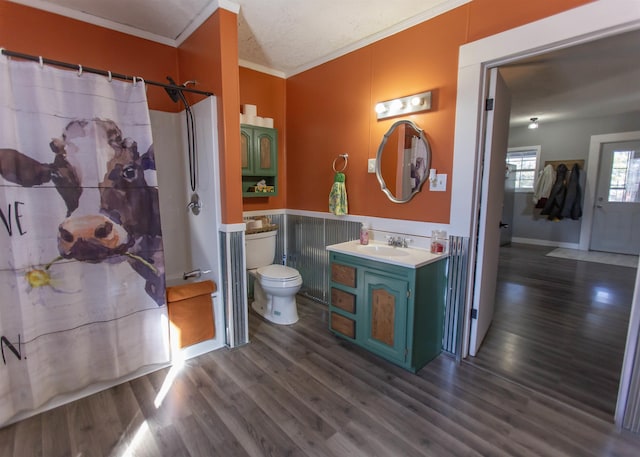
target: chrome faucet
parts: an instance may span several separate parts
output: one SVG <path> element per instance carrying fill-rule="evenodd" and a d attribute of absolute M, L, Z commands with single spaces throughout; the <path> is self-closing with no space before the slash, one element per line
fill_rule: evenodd
<path fill-rule="evenodd" d="M 387 243 L 389 246 L 398 247 L 402 247 L 407 248 L 409 243 L 409 242 L 413 241 L 411 239 L 398 236 L 399 237 L 387 236 Z"/>
<path fill-rule="evenodd" d="M 204 271 L 199 268 L 195 269 L 188 272 L 184 272 L 183 275 L 183 280 L 185 280 L 193 278 L 199 278 L 203 275 L 201 274 L 206 274 L 211 272 L 211 270 L 204 270 Z"/>

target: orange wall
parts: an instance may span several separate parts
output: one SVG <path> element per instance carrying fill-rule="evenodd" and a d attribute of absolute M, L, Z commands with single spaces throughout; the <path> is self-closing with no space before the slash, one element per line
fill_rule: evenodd
<path fill-rule="evenodd" d="M 469 9 L 469 34 L 466 42 L 471 42 L 519 26 L 589 3 L 595 0 L 566 0 L 544 1 L 518 1 L 516 7 L 513 0 L 474 0 L 465 6 Z"/>
<path fill-rule="evenodd" d="M 222 222 L 228 224 L 242 222 L 242 199 L 240 149 L 239 98 L 237 15 L 223 9 L 219 9 L 179 47 L 179 66 L 183 79 L 196 79 L 201 86 L 211 88 L 217 98 L 218 130 L 221 189 L 221 210 Z"/>
<path fill-rule="evenodd" d="M 10 50 L 57 60 L 139 77 L 164 83 L 167 75 L 171 75 L 175 78 L 178 73 L 177 52 L 175 48 L 39 10 L 2 0 L 0 4 L 0 46 Z M 162 88 L 149 86 L 147 94 L 151 109 L 176 112 L 177 108 Z"/>
<path fill-rule="evenodd" d="M 286 81 L 287 139 L 287 208 L 324 212 L 328 211 L 328 195 L 333 179 L 332 161 L 340 153 L 349 153 L 346 184 L 351 214 L 442 223 L 450 222 L 450 206 L 459 47 L 463 44 L 590 2 L 586 0 L 563 0 L 530 4 L 519 3 L 515 9 L 511 0 L 475 0 L 470 3 L 327 63 L 291 77 Z M 432 89 L 432 111 L 404 117 L 412 120 L 426 132 L 433 154 L 431 167 L 449 175 L 447 192 L 421 192 L 408 203 L 399 205 L 391 202 L 381 192 L 375 174 L 367 174 L 367 159 L 375 157 L 379 143 L 384 134 L 397 118 L 377 121 L 373 108 L 376 102 Z"/>
<path fill-rule="evenodd" d="M 449 216 L 450 189 L 446 192 L 421 192 L 408 203 L 399 205 L 392 202 L 381 192 L 375 174 L 367 174 L 367 160 L 375 157 L 382 136 L 398 118 L 377 121 L 373 108 L 376 102 L 427 90 L 433 90 L 431 111 L 403 117 L 411 120 L 425 130 L 433 152 L 432 167 L 450 175 L 452 166 L 458 48 L 466 36 L 467 10 L 460 8 L 330 62 L 287 79 L 288 166 L 287 171 L 289 208 L 327 212 L 328 193 L 333 181 L 332 160 L 340 153 L 349 153 L 346 184 L 351 214 L 414 220 L 428 220 L 447 223 Z M 306 184 L 310 182 L 316 183 L 310 190 Z M 425 43 L 421 48 L 415 43 Z"/>
<path fill-rule="evenodd" d="M 422 192 L 408 204 L 399 205 L 389 202 L 380 191 L 375 175 L 366 173 L 367 159 L 375 157 L 379 141 L 394 120 L 377 121 L 373 110 L 374 102 L 425 90 L 433 90 L 433 110 L 408 117 L 425 129 L 433 150 L 432 167 L 451 176 L 455 114 L 458 47 L 463 44 L 584 4 L 591 0 L 558 0 L 553 2 L 521 3 L 515 9 L 511 0 L 476 0 L 424 23 L 285 80 L 238 68 L 237 14 L 219 9 L 178 49 L 9 2 L 0 0 L 0 46 L 17 51 L 143 77 L 162 82 L 168 74 L 180 81 L 197 79 L 199 89 L 213 91 L 218 98 L 218 123 L 222 186 L 222 215 L 224 224 L 242 221 L 243 202 L 247 210 L 281 208 L 327 211 L 329 190 L 333 181 L 332 161 L 341 153 L 349 153 L 349 164 L 346 171 L 350 213 L 422 221 L 449 222 L 450 192 Z M 257 104 L 263 116 L 273 117 L 279 132 L 280 192 L 278 197 L 250 200 L 241 198 L 239 116 L 241 103 Z M 168 98 L 163 89 L 149 86 L 148 96 L 151 109 L 177 111 L 180 107 Z"/>
<path fill-rule="evenodd" d="M 285 140 L 286 136 L 285 113 L 285 79 L 246 68 L 240 67 L 239 71 L 240 81 L 240 105 L 251 104 L 257 106 L 258 116 L 274 118 L 274 127 L 278 132 L 278 167 L 280 171 L 278 175 L 278 196 L 272 197 L 259 197 L 243 198 L 243 209 L 246 211 L 287 208 L 287 202 L 286 198 L 287 190 L 285 175 L 282 171 L 286 169 L 286 156 Z"/>

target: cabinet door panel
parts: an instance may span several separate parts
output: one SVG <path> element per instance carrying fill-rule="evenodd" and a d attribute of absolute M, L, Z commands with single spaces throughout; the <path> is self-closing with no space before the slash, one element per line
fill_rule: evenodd
<path fill-rule="evenodd" d="M 259 156 L 260 160 L 259 163 L 259 167 L 264 170 L 265 169 L 269 169 L 272 167 L 271 154 L 271 138 L 263 135 L 259 139 Z"/>
<path fill-rule="evenodd" d="M 241 129 L 241 159 L 242 175 L 250 175 L 253 173 L 252 168 L 253 168 L 252 164 L 251 155 L 250 151 L 252 138 L 249 132 Z"/>
<path fill-rule="evenodd" d="M 256 175 L 269 176 L 276 176 L 276 158 L 275 154 L 276 148 L 276 136 L 274 131 L 270 129 L 261 129 L 257 128 L 254 133 L 255 137 L 255 146 L 257 153 L 255 157 L 254 172 Z"/>
<path fill-rule="evenodd" d="M 395 278 L 372 272 L 366 270 L 364 277 L 365 303 L 363 334 L 363 344 L 372 351 L 391 359 L 404 363 L 406 356 L 407 307 L 408 303 L 407 295 L 409 287 L 408 281 Z"/>
<path fill-rule="evenodd" d="M 374 288 L 371 292 L 371 337 L 376 340 L 390 346 L 394 345 L 396 306 L 396 297 L 383 288 Z"/>

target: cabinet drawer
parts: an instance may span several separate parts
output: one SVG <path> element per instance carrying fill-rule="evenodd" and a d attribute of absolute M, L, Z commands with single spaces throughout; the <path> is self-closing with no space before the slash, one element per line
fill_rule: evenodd
<path fill-rule="evenodd" d="M 356 310 L 356 306 L 355 305 L 356 299 L 355 295 L 348 293 L 336 288 L 331 288 L 331 305 L 334 307 L 339 308 L 352 314 L 355 314 Z"/>
<path fill-rule="evenodd" d="M 356 286 L 356 268 L 339 264 L 333 263 L 331 266 L 331 281 L 350 287 L 355 288 Z"/>
<path fill-rule="evenodd" d="M 331 313 L 331 317 L 330 321 L 331 329 L 342 334 L 351 338 L 355 339 L 355 321 L 335 313 Z"/>

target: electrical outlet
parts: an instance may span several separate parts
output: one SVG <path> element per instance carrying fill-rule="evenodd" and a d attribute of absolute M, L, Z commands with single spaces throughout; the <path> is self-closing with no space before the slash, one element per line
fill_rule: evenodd
<path fill-rule="evenodd" d="M 371 159 L 368 159 L 368 173 L 375 173 L 376 161 L 375 157 Z"/>
<path fill-rule="evenodd" d="M 434 183 L 430 181 L 430 191 L 446 191 L 447 175 L 448 174 L 437 174 L 436 177 L 435 183 Z"/>

